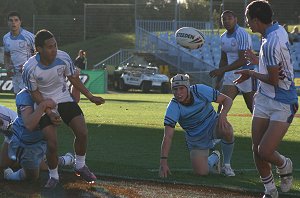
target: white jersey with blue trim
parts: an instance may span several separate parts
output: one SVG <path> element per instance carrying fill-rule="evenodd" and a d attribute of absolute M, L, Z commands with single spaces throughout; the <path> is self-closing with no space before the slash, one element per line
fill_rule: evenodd
<path fill-rule="evenodd" d="M 41 93 L 44 98 L 50 98 L 57 103 L 70 102 L 74 101 L 68 89 L 66 81 L 66 76 L 70 76 L 75 74 L 75 68 L 71 59 L 67 53 L 58 49 L 55 60 L 50 65 L 46 66 L 41 64 L 40 59 L 40 55 L 36 54 L 27 61 L 24 66 L 24 71 L 22 75 L 25 85 L 29 91 L 34 91 L 38 89 Z"/>
<path fill-rule="evenodd" d="M 0 128 L 0 129 L 5 130 L 6 130 L 9 124 L 16 119 L 17 115 L 18 114 L 14 111 L 4 106 L 0 105 L 0 118 L 3 122 L 3 124 Z"/>
<path fill-rule="evenodd" d="M 259 55 L 259 72 L 263 74 L 268 74 L 267 68 L 270 67 L 279 66 L 281 70 L 278 85 L 274 86 L 260 81 L 259 90 L 260 93 L 277 101 L 288 104 L 295 104 L 298 100 L 295 86 L 293 81 L 294 77 L 293 68 L 291 57 L 289 49 L 289 44 L 288 35 L 284 28 L 277 23 L 275 23 L 266 29 L 266 32 L 262 39 L 262 43 Z"/>
<path fill-rule="evenodd" d="M 252 43 L 251 36 L 247 33 L 245 29 L 240 27 L 241 26 L 236 25 L 235 28 L 234 32 L 231 34 L 228 33 L 228 31 L 225 31 L 221 36 L 221 50 L 226 53 L 228 64 L 231 64 L 239 58 L 239 51 L 242 50 L 252 49 Z"/>
<path fill-rule="evenodd" d="M 169 125 L 167 126 L 175 127 L 177 121 L 185 131 L 187 140 L 196 136 L 209 129 L 214 125 L 216 120 L 218 116 L 211 103 L 216 101 L 218 96 L 220 92 L 208 86 L 200 84 L 190 86 L 191 96 L 193 100 L 192 104 L 188 105 L 184 105 L 179 103 L 174 97 L 170 102 L 167 108 L 164 120 L 164 126 Z"/>
<path fill-rule="evenodd" d="M 17 119 L 13 122 L 13 127 L 12 125 L 13 133 L 12 140 L 20 142 L 22 146 L 28 146 L 33 145 L 43 140 L 44 138 L 43 132 L 39 129 L 38 128 L 33 131 L 28 130 L 25 126 L 24 123 L 21 112 L 25 109 L 29 107 L 33 108 L 34 110 L 34 105 L 35 103 L 31 97 L 31 96 L 28 90 L 24 89 L 17 94 L 16 99 L 16 103 L 18 115 Z"/>
<path fill-rule="evenodd" d="M 11 60 L 15 70 L 19 71 L 27 60 L 31 57 L 34 51 L 34 35 L 30 32 L 26 30 L 21 28 L 20 31 L 19 35 L 15 36 L 13 36 L 10 31 L 8 33 L 4 35 L 3 40 L 4 50 L 5 52 L 10 53 Z"/>

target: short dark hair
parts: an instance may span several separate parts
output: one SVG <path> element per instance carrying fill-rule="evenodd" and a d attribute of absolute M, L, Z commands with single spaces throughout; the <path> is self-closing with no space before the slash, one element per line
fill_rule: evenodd
<path fill-rule="evenodd" d="M 258 0 L 251 2 L 246 8 L 246 14 L 248 14 L 251 20 L 252 19 L 256 18 L 259 19 L 262 23 L 266 24 L 268 24 L 272 23 L 273 11 L 268 1 L 262 0 Z"/>
<path fill-rule="evenodd" d="M 54 37 L 54 36 L 49 30 L 43 29 L 41 30 L 40 30 L 36 33 L 35 38 L 35 48 L 39 47 L 43 47 L 45 43 L 45 41 L 49 39 Z"/>
<path fill-rule="evenodd" d="M 233 11 L 229 10 L 226 10 L 222 12 L 221 16 L 223 16 L 225 14 L 231 14 L 235 17 L 237 17 L 235 13 Z"/>
<path fill-rule="evenodd" d="M 22 19 L 20 13 L 19 13 L 16 11 L 12 11 L 10 12 L 9 12 L 7 16 L 7 20 L 9 20 L 9 18 L 13 16 L 17 16 L 21 22 Z"/>

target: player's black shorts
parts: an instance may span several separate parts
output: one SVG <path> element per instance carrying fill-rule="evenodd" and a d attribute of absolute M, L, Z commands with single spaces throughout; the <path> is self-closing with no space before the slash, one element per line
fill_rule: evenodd
<path fill-rule="evenodd" d="M 59 103 L 58 106 L 58 111 L 61 117 L 65 124 L 69 125 L 69 124 L 74 117 L 81 115 L 83 115 L 83 113 L 81 109 L 77 103 L 75 102 L 66 102 L 64 103 Z M 41 129 L 45 128 L 47 126 L 52 125 L 52 123 L 48 115 L 45 114 L 40 120 L 39 124 Z"/>

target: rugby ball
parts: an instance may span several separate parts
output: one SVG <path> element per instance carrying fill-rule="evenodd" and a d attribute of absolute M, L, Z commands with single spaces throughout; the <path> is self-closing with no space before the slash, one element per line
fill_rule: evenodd
<path fill-rule="evenodd" d="M 204 34 L 200 31 L 199 30 L 192 27 L 182 27 L 175 32 L 176 43 L 185 48 L 190 49 L 197 49 L 202 47 L 205 41 Z"/>

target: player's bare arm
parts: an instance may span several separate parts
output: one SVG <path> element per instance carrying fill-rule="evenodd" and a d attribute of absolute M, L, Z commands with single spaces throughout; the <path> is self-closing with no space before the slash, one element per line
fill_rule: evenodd
<path fill-rule="evenodd" d="M 280 67 L 278 66 L 267 67 L 268 71 L 268 74 L 262 74 L 258 72 L 256 72 L 252 70 L 241 70 L 234 73 L 242 75 L 238 78 L 238 79 L 233 82 L 237 84 L 238 84 L 246 80 L 251 77 L 257 78 L 259 80 L 266 83 L 277 87 L 279 79 L 279 73 L 281 78 L 283 77 L 284 79 L 284 75 L 280 69 Z"/>
<path fill-rule="evenodd" d="M 52 111 L 51 112 L 51 108 L 47 108 L 46 107 L 45 112 L 49 117 L 51 121 L 54 125 L 59 125 L 61 123 L 61 119 L 59 115 Z M 31 91 L 30 92 L 32 98 L 38 105 L 44 101 L 46 100 L 42 95 L 38 89 L 37 90 Z"/>
<path fill-rule="evenodd" d="M 11 61 L 11 57 L 9 52 L 4 52 L 4 66 L 7 71 L 7 73 L 8 77 L 14 76 L 13 75 L 13 66 Z"/>
<path fill-rule="evenodd" d="M 174 132 L 174 128 L 173 128 L 169 126 L 165 126 L 164 133 L 164 135 L 161 147 L 160 165 L 159 172 L 159 176 L 163 178 L 166 178 L 170 173 L 171 175 L 170 169 L 169 169 L 167 160 L 170 149 L 171 148 L 172 140 Z"/>
<path fill-rule="evenodd" d="M 247 60 L 244 55 L 245 54 L 245 50 L 239 50 L 238 54 L 239 56 L 239 58 L 235 61 L 232 64 L 228 65 L 219 66 L 219 69 L 213 70 L 214 71 L 210 72 L 210 76 L 213 77 L 223 76 L 225 72 L 226 72 L 230 71 L 235 70 L 247 64 Z M 224 53 L 226 52 L 221 52 Z"/>
<path fill-rule="evenodd" d="M 244 56 L 246 60 L 247 58 L 247 61 L 254 65 L 258 65 L 259 63 L 259 58 L 254 54 L 252 50 L 249 49 L 245 51 Z"/>
<path fill-rule="evenodd" d="M 67 77 L 73 86 L 77 89 L 84 95 L 92 102 L 96 104 L 96 105 L 100 105 L 105 103 L 105 100 L 101 97 L 97 97 L 92 94 L 83 84 L 79 78 L 75 75 L 76 76 L 69 76 Z"/>
<path fill-rule="evenodd" d="M 24 107 L 21 111 L 23 121 L 25 126 L 28 130 L 33 131 L 35 130 L 39 123 L 40 119 L 44 113 L 47 108 L 53 109 L 54 107 L 55 109 L 56 104 L 53 100 L 49 99 L 42 101 L 37 107 L 34 111 L 31 106 Z"/>
<path fill-rule="evenodd" d="M 222 108 L 219 115 L 219 126 L 224 129 L 226 129 L 228 126 L 229 122 L 227 120 L 227 115 L 233 103 L 231 98 L 221 93 L 217 98 L 216 103 L 218 103 L 222 105 Z"/>

